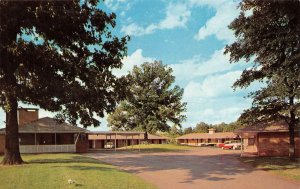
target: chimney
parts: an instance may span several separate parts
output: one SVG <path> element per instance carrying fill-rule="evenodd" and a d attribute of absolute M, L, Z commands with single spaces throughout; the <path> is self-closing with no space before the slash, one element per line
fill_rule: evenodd
<path fill-rule="evenodd" d="M 28 123 L 38 120 L 38 109 L 36 108 L 18 108 L 18 121 L 19 127 L 21 127 Z"/>
<path fill-rule="evenodd" d="M 209 134 L 214 134 L 216 130 L 215 128 L 211 128 L 207 130 L 209 131 Z"/>

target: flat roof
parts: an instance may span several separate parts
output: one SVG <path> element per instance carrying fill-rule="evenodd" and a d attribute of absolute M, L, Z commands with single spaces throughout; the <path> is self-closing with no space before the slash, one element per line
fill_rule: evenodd
<path fill-rule="evenodd" d="M 136 135 L 145 134 L 145 132 L 141 132 L 127 131 L 89 131 L 86 133 L 90 134 L 101 135 L 116 135 L 114 134 L 123 135 Z"/>
<path fill-rule="evenodd" d="M 237 134 L 235 134 L 232 132 L 222 132 L 218 133 L 211 133 L 213 134 L 207 133 L 192 133 L 180 136 L 181 137 L 175 138 L 178 139 L 221 139 L 232 138 L 236 138 L 237 136 Z"/>

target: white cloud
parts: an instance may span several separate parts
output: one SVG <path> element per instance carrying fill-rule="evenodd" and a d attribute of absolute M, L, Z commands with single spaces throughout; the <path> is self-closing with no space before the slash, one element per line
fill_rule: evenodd
<path fill-rule="evenodd" d="M 210 36 L 215 36 L 218 40 L 228 42 L 232 42 L 234 39 L 233 31 L 228 29 L 228 25 L 239 15 L 238 2 L 234 1 L 222 0 L 190 0 L 185 2 L 175 3 L 171 3 L 167 6 L 166 11 L 166 17 L 158 23 L 152 23 L 145 26 L 142 26 L 134 22 L 133 22 L 122 27 L 121 31 L 128 35 L 135 36 L 140 36 L 150 34 L 158 30 L 171 29 L 181 27 L 185 27 L 191 15 L 191 9 L 197 7 L 202 7 L 207 6 L 215 10 L 216 12 L 214 16 L 207 20 L 205 24 L 200 28 L 195 36 L 195 40 L 203 40 Z"/>
<path fill-rule="evenodd" d="M 121 28 L 121 32 L 123 32 L 127 35 L 134 36 L 140 36 L 152 33 L 157 29 L 157 26 L 152 24 L 148 26 L 145 28 L 142 27 L 135 23 L 132 23 L 126 26 L 124 26 Z"/>
<path fill-rule="evenodd" d="M 208 60 L 204 60 L 202 59 L 198 56 L 194 56 L 193 58 L 181 61 L 179 64 L 174 64 L 170 65 L 173 70 L 173 72 L 176 77 L 176 79 L 181 80 L 190 80 L 195 78 L 221 72 L 227 71 L 232 69 L 237 64 L 230 64 L 229 61 L 229 54 L 223 55 L 224 49 L 222 49 L 214 52 Z"/>
<path fill-rule="evenodd" d="M 129 10 L 131 5 L 130 2 L 131 1 L 125 0 L 105 0 L 104 2 L 107 7 L 113 11 L 116 11 L 122 8 L 122 9 L 127 10 Z"/>
<path fill-rule="evenodd" d="M 206 23 L 199 30 L 195 37 L 196 40 L 202 40 L 210 36 L 214 36 L 219 40 L 227 42 L 232 42 L 234 39 L 233 31 L 232 31 L 228 29 L 228 25 L 239 15 L 239 9 L 237 9 L 238 3 L 233 1 L 229 1 L 213 0 L 209 1 L 205 0 L 191 0 L 190 3 L 195 5 L 196 6 L 207 6 L 211 7 L 215 9 L 216 13 L 213 17 L 206 21 Z"/>
<path fill-rule="evenodd" d="M 150 34 L 156 31 L 156 30 L 171 29 L 179 27 L 185 27 L 189 17 L 190 17 L 191 13 L 189 9 L 187 4 L 181 3 L 173 4 L 175 3 L 170 3 L 167 8 L 166 11 L 166 17 L 158 23 L 155 24 L 153 23 L 145 27 L 141 26 L 136 23 L 132 23 L 121 28 L 121 32 L 123 32 L 127 35 L 136 36 L 140 36 Z"/>
<path fill-rule="evenodd" d="M 179 3 L 177 4 L 169 4 L 167 8 L 166 14 L 166 18 L 159 23 L 158 26 L 159 29 L 171 29 L 177 27 L 185 27 L 189 17 L 190 17 L 191 13 L 186 4 Z"/>
<path fill-rule="evenodd" d="M 129 74 L 127 73 L 132 70 L 135 65 L 139 66 L 144 63 L 147 62 L 152 62 L 155 60 L 152 58 L 148 57 L 144 57 L 142 54 L 142 49 L 138 49 L 130 55 L 126 57 L 122 60 L 123 66 L 121 69 L 115 69 L 113 70 L 113 74 L 119 77 L 123 75 Z"/>
<path fill-rule="evenodd" d="M 190 99 L 191 97 L 208 98 L 221 96 L 223 97 L 227 95 L 233 94 L 233 90 L 231 86 L 232 86 L 235 80 L 240 77 L 241 71 L 233 71 L 224 74 L 216 75 L 212 75 L 205 78 L 202 82 L 190 81 L 185 88 L 184 97 L 184 99 Z"/>

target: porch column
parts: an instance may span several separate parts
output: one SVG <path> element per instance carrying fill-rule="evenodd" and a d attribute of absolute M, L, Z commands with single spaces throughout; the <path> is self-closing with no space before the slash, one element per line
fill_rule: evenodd
<path fill-rule="evenodd" d="M 105 134 L 105 139 L 104 148 L 105 150 L 105 146 L 107 142 L 107 134 Z"/>
<path fill-rule="evenodd" d="M 36 138 L 37 138 L 36 135 L 36 131 L 35 134 L 35 146 L 36 152 L 38 152 L 38 148 Z"/>
<path fill-rule="evenodd" d="M 138 139 L 139 143 L 138 147 L 139 145 L 139 152 L 140 150 L 140 144 L 141 146 L 140 139 L 140 135 L 139 133 L 139 138 Z"/>
<path fill-rule="evenodd" d="M 115 142 L 114 149 L 116 153 L 117 138 L 117 133 L 115 133 Z"/>
<path fill-rule="evenodd" d="M 55 134 L 55 153 L 56 151 L 56 132 Z"/>
<path fill-rule="evenodd" d="M 133 150 L 133 135 L 132 133 L 131 145 L 131 146 Z"/>

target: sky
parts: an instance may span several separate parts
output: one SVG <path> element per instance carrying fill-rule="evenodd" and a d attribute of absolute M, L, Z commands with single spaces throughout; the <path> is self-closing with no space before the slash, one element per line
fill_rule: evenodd
<path fill-rule="evenodd" d="M 116 75 L 123 75 L 128 73 L 132 69 L 134 65 L 140 65 L 145 62 L 150 62 L 156 60 L 162 61 L 173 69 L 173 74 L 176 79 L 175 83 L 184 89 L 183 102 L 187 102 L 186 121 L 182 124 L 184 128 L 193 126 L 202 121 L 207 123 L 216 124 L 223 122 L 229 123 L 236 120 L 242 111 L 251 106 L 251 99 L 244 98 L 249 92 L 254 90 L 258 87 L 255 85 L 247 89 L 239 90 L 234 91 L 231 86 L 249 64 L 242 62 L 231 64 L 229 62 L 229 55 L 224 55 L 224 49 L 226 45 L 232 43 L 235 39 L 232 31 L 227 27 L 239 14 L 238 5 L 239 1 L 235 0 L 179 0 L 175 1 L 167 0 L 106 0 L 104 4 L 98 6 L 108 12 L 115 12 L 117 16 L 117 25 L 113 33 L 118 36 L 130 35 L 131 39 L 128 44 L 128 56 L 123 59 L 124 67 L 120 70 L 114 70 Z M 91 130 L 108 130 L 106 119 L 104 118 L 100 120 L 102 124 L 97 128 L 88 128 Z M 48 116 L 52 118 L 55 114 L 40 109 L 40 117 Z M 2 110 L 0 116 L 1 124 L 5 119 Z M 23 104 L 22 107 L 29 107 Z"/>

